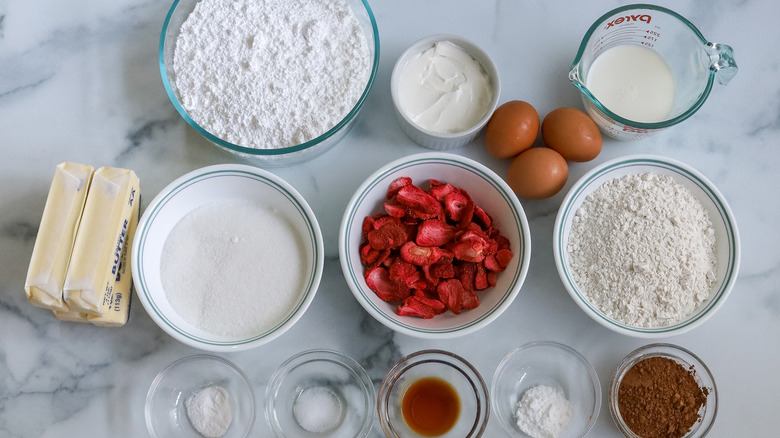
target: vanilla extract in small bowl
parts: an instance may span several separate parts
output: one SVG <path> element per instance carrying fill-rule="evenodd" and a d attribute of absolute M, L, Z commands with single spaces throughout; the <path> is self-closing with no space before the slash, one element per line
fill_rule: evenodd
<path fill-rule="evenodd" d="M 386 375 L 379 390 L 377 406 L 382 430 L 387 438 L 429 437 L 450 438 L 472 438 L 481 437 L 485 431 L 489 415 L 488 389 L 478 371 L 467 361 L 461 357 L 452 353 L 440 350 L 422 350 L 402 358 Z"/>
<path fill-rule="evenodd" d="M 445 380 L 435 377 L 424 377 L 411 384 L 404 394 L 402 401 L 402 411 L 405 422 L 412 430 L 423 436 L 440 436 L 449 431 L 456 423 L 460 414 L 460 399 L 457 392 L 453 386 Z"/>

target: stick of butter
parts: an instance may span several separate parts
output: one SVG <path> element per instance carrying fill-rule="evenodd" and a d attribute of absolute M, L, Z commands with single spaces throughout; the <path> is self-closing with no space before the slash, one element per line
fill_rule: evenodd
<path fill-rule="evenodd" d="M 88 165 L 65 162 L 57 165 L 48 195 L 33 250 L 25 284 L 25 292 L 29 301 L 35 306 L 61 311 L 69 311 L 68 307 L 63 300 L 63 288 L 70 258 L 94 168 Z"/>
<path fill-rule="evenodd" d="M 139 179 L 132 170 L 109 167 L 101 167 L 94 173 L 74 245 L 64 287 L 64 299 L 71 310 L 101 316 L 103 298 L 111 294 L 115 283 L 123 248 L 127 235 L 128 228 L 139 192 Z"/>
<path fill-rule="evenodd" d="M 70 311 L 72 310 L 65 311 L 53 310 L 54 315 L 61 321 L 78 322 L 86 323 L 89 322 L 89 315 L 85 313 L 77 311 Z"/>
<path fill-rule="evenodd" d="M 111 294 L 104 297 L 102 304 L 102 316 L 88 315 L 89 322 L 97 326 L 110 327 L 119 327 L 124 325 L 128 320 L 133 289 L 132 276 L 130 267 L 131 253 L 134 234 L 138 223 L 140 212 L 140 194 L 138 199 L 134 204 L 130 223 L 127 230 L 127 237 L 125 241 L 115 283 Z"/>

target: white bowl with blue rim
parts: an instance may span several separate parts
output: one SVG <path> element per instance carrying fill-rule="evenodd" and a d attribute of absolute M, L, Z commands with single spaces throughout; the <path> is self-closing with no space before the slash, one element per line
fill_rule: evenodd
<path fill-rule="evenodd" d="M 473 160 L 454 154 L 438 152 L 411 155 L 394 161 L 382 167 L 370 176 L 359 186 L 347 206 L 341 223 L 339 237 L 339 255 L 343 274 L 353 294 L 362 307 L 379 322 L 397 332 L 419 338 L 434 339 L 452 338 L 472 333 L 486 326 L 500 316 L 510 305 L 518 295 L 528 272 L 531 250 L 530 231 L 525 213 L 517 197 L 501 177 L 485 166 Z M 358 248 L 362 242 L 362 222 L 365 217 L 384 212 L 383 205 L 389 184 L 397 178 L 403 176 L 410 177 L 415 185 L 421 186 L 430 179 L 436 179 L 466 190 L 477 205 L 490 215 L 503 236 L 509 239 L 514 256 L 506 269 L 497 276 L 496 286 L 479 292 L 480 303 L 478 307 L 455 314 L 449 311 L 428 319 L 411 316 L 400 316 L 395 312 L 399 302 L 384 302 L 367 286 Z"/>
<path fill-rule="evenodd" d="M 252 166 L 236 164 L 223 164 L 204 167 L 185 174 L 168 185 L 149 204 L 139 222 L 133 243 L 131 263 L 136 293 L 145 309 L 155 323 L 169 335 L 185 344 L 204 350 L 222 352 L 246 350 L 269 342 L 281 335 L 296 323 L 307 309 L 314 298 L 321 279 L 324 263 L 324 250 L 320 227 L 313 212 L 302 196 L 289 184 L 274 174 Z M 228 200 L 243 200 L 260 203 L 273 211 L 292 225 L 301 243 L 304 271 L 301 293 L 286 313 L 271 327 L 261 332 L 235 336 L 227 336 L 208 332 L 181 317 L 167 299 L 161 278 L 160 263 L 166 238 L 177 223 L 195 209 L 213 203 Z"/>
<path fill-rule="evenodd" d="M 644 338 L 659 338 L 682 334 L 700 325 L 713 315 L 725 302 L 736 281 L 740 262 L 740 239 L 733 213 L 720 191 L 700 172 L 688 165 L 669 158 L 653 155 L 631 155 L 611 160 L 593 169 L 578 180 L 572 187 L 562 202 L 555 221 L 553 235 L 553 249 L 556 266 L 564 286 L 577 305 L 589 316 L 600 324 L 616 332 L 630 336 Z M 710 292 L 709 298 L 702 303 L 689 315 L 675 324 L 661 327 L 640 327 L 628 325 L 608 316 L 588 300 L 586 292 L 577 284 L 569 264 L 569 255 L 566 249 L 573 219 L 577 211 L 588 196 L 606 182 L 629 174 L 652 173 L 668 176 L 689 190 L 701 203 L 713 224 L 716 242 L 717 276 Z"/>

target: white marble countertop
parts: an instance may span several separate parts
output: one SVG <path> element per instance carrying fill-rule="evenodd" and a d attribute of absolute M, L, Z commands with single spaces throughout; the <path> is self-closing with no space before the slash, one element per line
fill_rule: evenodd
<path fill-rule="evenodd" d="M 127 326 L 112 330 L 57 321 L 49 312 L 27 304 L 22 288 L 53 169 L 58 162 L 72 161 L 133 168 L 140 176 L 146 203 L 174 178 L 205 165 L 236 161 L 204 140 L 179 117 L 164 92 L 157 63 L 159 32 L 170 2 L 145 0 L 0 1 L 0 142 L 4 155 L 0 168 L 0 431 L 1 437 L 146 437 L 143 409 L 146 392 L 155 374 L 174 360 L 198 352 L 173 340 L 157 327 L 136 299 Z M 530 101 L 542 115 L 559 106 L 581 107 L 578 93 L 566 76 L 584 32 L 599 15 L 626 2 L 607 0 L 538 2 L 498 0 L 374 0 L 371 4 L 380 29 L 381 59 L 377 78 L 357 125 L 339 145 L 321 157 L 297 167 L 270 169 L 300 190 L 319 218 L 326 246 L 325 273 L 315 302 L 297 325 L 272 343 L 250 351 L 224 355 L 244 369 L 254 383 L 259 405 L 254 436 L 271 435 L 262 415 L 264 386 L 276 366 L 294 353 L 319 346 L 339 350 L 362 362 L 377 383 L 401 356 L 425 348 L 444 348 L 466 357 L 489 383 L 499 360 L 513 348 L 533 340 L 555 340 L 577 349 L 596 367 L 605 396 L 612 373 L 625 354 L 649 341 L 617 335 L 591 320 L 570 300 L 555 271 L 551 245 L 553 221 L 564 192 L 544 201 L 522 201 L 531 226 L 533 251 L 529 274 L 518 299 L 492 326 L 465 337 L 436 343 L 395 334 L 374 321 L 353 299 L 339 268 L 336 239 L 342 213 L 354 189 L 373 171 L 397 157 L 425 151 L 402 134 L 393 116 L 388 79 L 397 56 L 413 41 L 433 33 L 452 33 L 474 41 L 492 55 L 503 79 L 501 102 L 514 99 Z M 713 181 L 731 205 L 740 229 L 743 254 L 739 279 L 725 305 L 705 324 L 684 335 L 661 340 L 685 346 L 701 357 L 713 371 L 721 399 L 712 437 L 777 436 L 775 413 L 780 407 L 780 269 L 780 202 L 772 190 L 780 185 L 780 61 L 779 3 L 773 0 L 672 2 L 660 1 L 691 20 L 709 40 L 733 45 L 740 74 L 726 87 L 716 85 L 707 103 L 689 121 L 650 138 L 627 144 L 605 139 L 603 153 L 593 162 L 572 165 L 567 188 L 583 173 L 607 159 L 631 153 L 657 153 L 688 163 Z M 488 157 L 482 137 L 454 153 L 478 159 L 502 174 L 509 163 Z M 590 437 L 618 437 L 604 397 L 600 417 Z M 485 436 L 504 436 L 493 419 Z M 381 435 L 377 424 L 372 436 Z"/>

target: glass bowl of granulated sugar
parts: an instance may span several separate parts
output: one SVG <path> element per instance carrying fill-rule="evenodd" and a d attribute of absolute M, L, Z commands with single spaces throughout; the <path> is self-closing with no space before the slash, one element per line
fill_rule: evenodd
<path fill-rule="evenodd" d="M 323 349 L 314 349 L 299 353 L 289 358 L 280 365 L 269 380 L 265 394 L 265 413 L 266 421 L 276 437 L 311 437 L 332 438 L 339 437 L 366 438 L 374 426 L 376 407 L 376 392 L 371 379 L 363 367 L 351 357 L 336 351 Z"/>
<path fill-rule="evenodd" d="M 590 171 L 574 184 L 560 206 L 554 227 L 553 247 L 556 266 L 563 284 L 577 305 L 595 321 L 616 332 L 634 337 L 655 338 L 681 334 L 702 324 L 723 305 L 736 280 L 740 262 L 740 242 L 736 222 L 724 197 L 706 177 L 688 165 L 665 157 L 650 155 L 632 155 L 609 161 Z"/>
<path fill-rule="evenodd" d="M 154 322 L 172 337 L 190 346 L 204 350 L 226 352 L 250 349 L 267 343 L 282 335 L 298 321 L 314 299 L 322 274 L 324 262 L 323 241 L 316 217 L 304 199 L 292 186 L 270 172 L 249 165 L 229 164 L 209 166 L 185 174 L 164 188 L 149 204 L 139 222 L 133 243 L 131 262 L 134 282 L 138 298 Z"/>
<path fill-rule="evenodd" d="M 379 66 L 379 40 L 376 22 L 367 0 L 342 0 L 302 3 L 292 0 L 175 0 L 165 20 L 159 44 L 159 64 L 164 87 L 175 108 L 191 127 L 219 148 L 263 166 L 284 166 L 303 162 L 322 154 L 338 143 L 353 125 L 373 84 Z"/>

